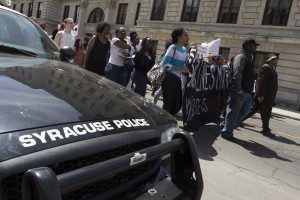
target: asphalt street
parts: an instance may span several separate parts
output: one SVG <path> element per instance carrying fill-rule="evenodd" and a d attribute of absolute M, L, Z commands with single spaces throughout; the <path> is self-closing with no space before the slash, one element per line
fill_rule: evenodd
<path fill-rule="evenodd" d="M 300 135 L 299 131 L 300 125 L 300 121 L 292 117 L 286 117 L 274 113 L 270 123 L 270 127 L 275 135 L 277 136 L 273 138 L 264 137 L 260 132 L 261 128 L 260 114 L 256 114 L 245 122 L 247 126 L 235 130 L 234 134 L 237 139 L 236 143 L 228 141 L 220 137 L 218 125 L 212 123 L 201 126 L 199 130 L 191 133 L 196 143 L 199 159 L 204 181 L 204 191 L 201 199 L 206 200 L 290 200 L 300 200 Z M 177 117 L 178 123 L 182 128 L 182 117 Z M 149 90 L 145 98 L 152 100 Z M 162 106 L 162 101 L 160 100 L 157 105 Z"/>

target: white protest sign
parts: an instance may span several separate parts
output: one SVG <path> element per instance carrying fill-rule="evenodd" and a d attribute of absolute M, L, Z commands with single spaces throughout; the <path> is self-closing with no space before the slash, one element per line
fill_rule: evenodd
<path fill-rule="evenodd" d="M 220 42 L 220 38 L 217 39 L 212 41 L 208 43 L 201 43 L 201 45 L 197 45 L 198 51 L 201 58 L 202 56 L 204 60 L 207 61 L 208 54 L 211 53 L 213 54 L 211 55 L 219 55 Z"/>

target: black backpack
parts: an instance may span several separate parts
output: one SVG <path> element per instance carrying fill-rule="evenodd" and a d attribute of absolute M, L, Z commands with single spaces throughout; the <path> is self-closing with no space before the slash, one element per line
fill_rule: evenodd
<path fill-rule="evenodd" d="M 232 57 L 228 66 L 226 69 L 226 74 L 228 83 L 228 87 L 230 87 L 234 86 L 234 82 L 233 75 L 234 72 L 232 71 L 234 70 L 233 67 L 234 60 L 235 56 L 233 57 Z"/>

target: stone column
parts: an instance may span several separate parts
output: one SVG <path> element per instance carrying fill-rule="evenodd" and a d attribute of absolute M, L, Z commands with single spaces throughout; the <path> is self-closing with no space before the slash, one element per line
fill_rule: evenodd
<path fill-rule="evenodd" d="M 85 18 L 87 11 L 87 7 L 89 0 L 81 0 L 79 6 L 80 10 L 79 14 L 78 25 L 79 29 L 78 34 L 79 37 L 84 37 L 85 23 Z"/>

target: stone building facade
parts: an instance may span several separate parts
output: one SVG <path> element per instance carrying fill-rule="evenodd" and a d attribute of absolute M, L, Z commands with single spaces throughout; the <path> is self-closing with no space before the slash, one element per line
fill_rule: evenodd
<path fill-rule="evenodd" d="M 27 6 L 31 1 L 33 4 L 33 13 L 36 13 L 38 8 L 38 2 L 43 2 L 43 8 L 39 20 L 46 23 L 48 32 L 55 28 L 63 19 L 66 16 L 74 18 L 77 15 L 77 22 L 79 26 L 79 35 L 83 36 L 88 33 L 94 34 L 96 25 L 99 20 L 103 20 L 109 22 L 112 26 L 112 32 L 117 27 L 123 26 L 128 32 L 135 31 L 139 33 L 140 37 L 148 36 L 152 38 L 156 41 L 155 49 L 158 56 L 164 51 L 165 41 L 170 38 L 170 34 L 173 29 L 177 27 L 183 27 L 188 31 L 190 38 L 190 42 L 202 43 L 221 38 L 221 44 L 220 53 L 224 55 L 228 59 L 240 51 L 243 40 L 249 37 L 253 37 L 261 44 L 258 48 L 255 57 L 256 71 L 262 63 L 267 53 L 273 52 L 279 55 L 279 60 L 277 69 L 279 82 L 279 88 L 276 101 L 278 105 L 293 110 L 300 111 L 300 4 L 300 0 L 181 0 L 11 0 L 11 7 L 19 11 L 22 3 L 24 4 L 23 13 L 27 14 Z"/>

